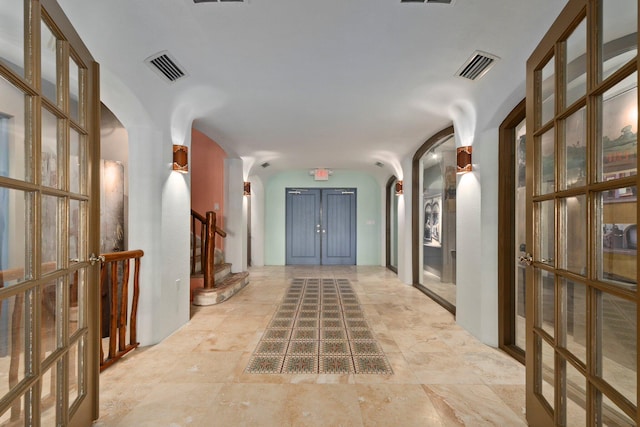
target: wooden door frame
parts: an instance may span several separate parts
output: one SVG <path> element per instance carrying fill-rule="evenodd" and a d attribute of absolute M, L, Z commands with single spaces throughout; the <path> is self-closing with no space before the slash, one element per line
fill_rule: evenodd
<path fill-rule="evenodd" d="M 386 195 L 385 208 L 386 215 L 385 222 L 385 260 L 386 268 L 397 274 L 397 267 L 391 265 L 391 253 L 392 249 L 391 234 L 391 230 L 392 226 L 391 221 L 391 211 L 393 207 L 392 197 L 395 197 L 395 190 L 393 187 L 393 183 L 398 179 L 394 174 L 387 180 L 385 195 Z M 397 220 L 397 211 L 396 213 L 396 222 Z M 396 238 L 396 245 L 397 243 L 397 235 Z"/>
<path fill-rule="evenodd" d="M 520 362 L 525 364 L 525 351 L 515 344 L 515 300 L 516 292 L 514 280 L 516 267 L 515 258 L 516 254 L 515 235 L 515 195 L 514 191 L 516 180 L 515 158 L 517 151 L 515 133 L 515 127 L 526 118 L 526 102 L 524 98 L 509 114 L 500 126 L 499 131 L 499 182 L 498 197 L 499 201 L 498 222 L 500 229 L 498 236 L 498 299 L 499 315 L 498 319 L 499 339 L 499 347 Z"/>

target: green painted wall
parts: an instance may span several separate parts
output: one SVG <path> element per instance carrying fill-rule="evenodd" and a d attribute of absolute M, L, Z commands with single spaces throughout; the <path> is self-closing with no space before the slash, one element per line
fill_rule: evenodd
<path fill-rule="evenodd" d="M 382 230 L 381 223 L 382 219 L 381 188 L 374 177 L 366 173 L 343 171 L 336 171 L 330 176 L 329 181 L 315 181 L 308 171 L 302 171 L 284 172 L 270 177 L 265 187 L 265 222 L 264 226 L 265 240 L 265 247 L 264 251 L 265 265 L 284 265 L 286 252 L 285 241 L 286 229 L 285 218 L 285 189 L 290 187 L 309 188 L 338 188 L 345 187 L 357 189 L 357 265 L 381 265 L 382 238 L 381 234 Z"/>

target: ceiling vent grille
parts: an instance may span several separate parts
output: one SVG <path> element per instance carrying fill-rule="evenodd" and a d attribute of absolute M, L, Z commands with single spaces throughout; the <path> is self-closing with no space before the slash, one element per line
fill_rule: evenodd
<path fill-rule="evenodd" d="M 452 5 L 453 4 L 455 0 L 401 0 L 401 2 L 412 3 L 418 3 L 437 4 L 448 4 Z"/>
<path fill-rule="evenodd" d="M 463 64 L 457 72 L 456 75 L 462 77 L 472 80 L 475 80 L 483 76 L 494 64 L 499 58 L 494 55 L 479 51 L 475 51 L 471 57 Z"/>
<path fill-rule="evenodd" d="M 167 51 L 163 51 L 149 57 L 145 61 L 151 68 L 154 71 L 169 82 L 172 83 L 188 75 L 173 57 Z"/>
<path fill-rule="evenodd" d="M 200 3 L 219 2 L 244 2 L 244 0 L 193 0 L 195 4 Z"/>

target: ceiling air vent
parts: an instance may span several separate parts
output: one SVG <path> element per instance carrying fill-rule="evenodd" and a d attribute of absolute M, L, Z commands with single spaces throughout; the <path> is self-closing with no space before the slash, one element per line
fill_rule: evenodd
<path fill-rule="evenodd" d="M 412 3 L 419 3 L 438 4 L 453 4 L 455 0 L 401 0 L 401 2 Z"/>
<path fill-rule="evenodd" d="M 499 58 L 494 55 L 479 51 L 475 51 L 471 57 L 463 64 L 457 72 L 456 75 L 462 77 L 472 80 L 475 80 L 483 76 Z"/>
<path fill-rule="evenodd" d="M 195 4 L 196 3 L 200 3 L 217 2 L 244 2 L 244 0 L 193 0 Z"/>
<path fill-rule="evenodd" d="M 144 62 L 151 67 L 151 69 L 157 73 L 162 77 L 172 83 L 188 75 L 175 59 L 167 51 L 163 51 L 149 57 Z"/>

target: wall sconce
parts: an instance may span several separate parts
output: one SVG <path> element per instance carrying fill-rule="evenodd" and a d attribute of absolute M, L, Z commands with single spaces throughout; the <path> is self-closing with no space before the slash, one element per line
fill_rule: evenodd
<path fill-rule="evenodd" d="M 244 196 L 250 196 L 251 194 L 251 183 L 249 182 L 244 182 Z"/>
<path fill-rule="evenodd" d="M 182 173 L 188 173 L 188 147 L 181 145 L 173 145 L 173 165 L 172 170 Z"/>
<path fill-rule="evenodd" d="M 403 182 L 404 181 L 400 180 L 396 182 L 395 187 L 395 195 L 398 196 L 403 195 Z"/>
<path fill-rule="evenodd" d="M 457 173 L 464 173 L 472 171 L 472 146 L 463 146 L 457 148 Z"/>

